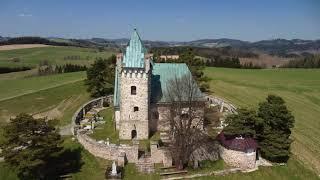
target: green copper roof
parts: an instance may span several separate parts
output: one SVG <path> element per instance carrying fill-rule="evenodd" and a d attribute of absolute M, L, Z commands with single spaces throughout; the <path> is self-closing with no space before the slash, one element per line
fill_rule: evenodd
<path fill-rule="evenodd" d="M 164 94 L 167 90 L 167 85 L 169 81 L 175 78 L 180 78 L 186 75 L 188 75 L 192 76 L 190 71 L 188 67 L 185 63 L 154 63 L 152 74 L 151 87 L 151 102 L 154 103 L 163 103 L 167 102 L 166 97 L 165 99 Z M 198 87 L 197 88 L 195 98 L 199 100 L 204 97 L 203 96 L 203 95 Z"/>
<path fill-rule="evenodd" d="M 124 67 L 133 68 L 144 68 L 144 55 L 146 51 L 145 49 L 138 33 L 135 29 L 131 37 L 129 44 L 126 49 L 126 51 L 124 55 L 123 64 L 124 62 Z"/>
<path fill-rule="evenodd" d="M 175 78 L 176 77 L 181 77 L 185 75 L 191 75 L 191 73 L 188 67 L 185 63 L 154 63 L 153 66 L 152 74 L 151 79 L 151 103 L 165 103 L 166 101 L 164 94 L 167 90 L 167 85 L 171 79 Z M 119 107 L 120 98 L 120 79 L 117 72 L 116 73 L 115 79 L 114 98 L 114 105 L 115 107 Z M 203 96 L 203 95 L 198 87 L 195 97 L 196 98 L 200 100 Z"/>

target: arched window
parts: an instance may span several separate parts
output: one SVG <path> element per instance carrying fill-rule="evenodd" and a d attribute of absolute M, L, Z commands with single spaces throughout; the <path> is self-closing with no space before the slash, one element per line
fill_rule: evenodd
<path fill-rule="evenodd" d="M 136 86 L 131 86 L 131 95 L 136 95 Z"/>
<path fill-rule="evenodd" d="M 132 130 L 131 133 L 131 139 L 136 139 L 137 135 L 137 131 L 136 130 Z"/>
<path fill-rule="evenodd" d="M 135 106 L 134 108 L 134 112 L 139 111 L 139 107 Z"/>

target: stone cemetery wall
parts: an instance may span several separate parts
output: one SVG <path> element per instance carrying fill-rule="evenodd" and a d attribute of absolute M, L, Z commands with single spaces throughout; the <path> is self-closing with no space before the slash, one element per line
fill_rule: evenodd
<path fill-rule="evenodd" d="M 86 112 L 90 111 L 94 106 L 101 107 L 102 107 L 104 103 L 111 105 L 113 102 L 113 95 L 108 95 L 110 96 L 105 96 L 94 99 L 82 105 L 74 114 L 72 118 L 72 122 L 71 129 L 73 135 L 75 135 L 77 131 L 77 127 L 76 126 L 80 124 L 80 122 L 83 118 Z"/>
<path fill-rule="evenodd" d="M 97 157 L 98 157 L 109 160 L 118 161 L 118 159 L 122 159 L 121 156 L 122 158 L 125 154 L 125 158 L 129 163 L 134 163 L 138 161 L 138 148 L 139 144 L 137 143 L 131 146 L 129 145 L 122 145 L 99 143 L 93 139 L 88 136 L 84 130 L 79 130 L 77 134 L 77 138 L 80 144 L 82 144 L 86 150 L 87 150 L 92 154 Z"/>
<path fill-rule="evenodd" d="M 215 96 L 209 95 L 205 95 L 206 100 L 207 100 L 210 105 L 216 105 L 220 107 L 220 112 L 225 112 L 236 113 L 236 107 L 232 104 L 228 102 L 221 98 Z"/>

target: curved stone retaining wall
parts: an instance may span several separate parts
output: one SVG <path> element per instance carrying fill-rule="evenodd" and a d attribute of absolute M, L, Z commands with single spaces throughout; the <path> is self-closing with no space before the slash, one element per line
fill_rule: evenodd
<path fill-rule="evenodd" d="M 109 105 L 113 103 L 113 95 L 108 95 L 110 96 L 105 96 L 101 97 L 91 100 L 88 102 L 82 105 L 74 114 L 72 118 L 72 120 L 71 131 L 73 135 L 76 135 L 77 131 L 77 126 L 83 118 L 86 112 L 87 112 L 95 106 L 99 107 L 103 107 L 104 102 L 105 103 L 109 104 Z"/>
<path fill-rule="evenodd" d="M 256 152 L 247 153 L 239 151 L 228 149 L 222 146 L 220 146 L 220 155 L 223 160 L 228 164 L 232 166 L 240 168 L 243 170 L 252 169 L 256 168 Z"/>
<path fill-rule="evenodd" d="M 91 100 L 78 109 L 72 118 L 72 132 L 77 138 L 79 143 L 87 150 L 92 154 L 97 157 L 110 160 L 121 162 L 127 161 L 135 164 L 138 160 L 138 151 L 139 143 L 137 142 L 132 145 L 133 146 L 122 144 L 118 145 L 114 144 L 110 144 L 100 143 L 93 139 L 88 136 L 88 134 L 90 131 L 79 128 L 80 121 L 83 119 L 84 115 L 94 107 L 103 107 L 103 103 L 112 104 L 113 95 L 109 95 Z"/>
<path fill-rule="evenodd" d="M 125 157 L 128 162 L 134 163 L 138 161 L 138 151 L 139 143 L 133 143 L 135 144 L 131 146 L 129 145 L 123 145 L 109 144 L 99 143 L 87 135 L 87 131 L 83 130 L 79 130 L 77 134 L 77 138 L 80 144 L 82 144 L 85 149 L 95 156 L 98 157 L 105 159 L 117 161 L 119 157 L 123 157 L 123 153 L 125 153 Z"/>
<path fill-rule="evenodd" d="M 225 112 L 236 113 L 236 109 L 237 109 L 234 105 L 228 102 L 221 98 L 215 96 L 209 95 L 205 95 L 205 97 L 208 103 L 211 105 L 219 106 L 220 110 L 220 112 Z"/>

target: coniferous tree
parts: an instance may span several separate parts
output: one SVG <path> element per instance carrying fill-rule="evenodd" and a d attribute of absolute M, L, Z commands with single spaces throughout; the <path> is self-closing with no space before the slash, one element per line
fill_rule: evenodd
<path fill-rule="evenodd" d="M 294 126 L 294 117 L 291 113 L 287 108 L 284 101 L 281 97 L 273 95 L 269 95 L 266 101 L 259 104 L 258 116 L 263 119 L 263 127 L 262 131 L 258 134 L 259 146 L 261 150 L 261 155 L 266 158 L 272 161 L 277 162 L 285 162 L 288 160 L 290 152 L 290 146 L 292 142 L 290 138 L 291 130 Z"/>
<path fill-rule="evenodd" d="M 1 145 L 3 152 L 5 163 L 17 170 L 19 178 L 24 179 L 44 179 L 49 176 L 50 173 L 53 173 L 54 167 L 50 167 L 48 163 L 53 157 L 60 153 L 62 149 L 60 145 L 62 142 L 61 138 L 57 130 L 49 122 L 44 119 L 35 119 L 30 115 L 22 113 L 15 118 L 10 121 L 4 128 L 4 141 Z"/>
<path fill-rule="evenodd" d="M 114 79 L 114 69 L 116 58 L 113 54 L 109 59 L 104 59 L 100 58 L 95 61 L 90 68 L 87 69 L 87 75 L 86 84 L 88 87 L 88 92 L 90 92 L 92 97 L 95 97 L 104 96 L 110 93 L 112 93 L 113 89 Z"/>
<path fill-rule="evenodd" d="M 244 109 L 239 109 L 237 114 L 232 114 L 227 117 L 225 123 L 226 121 L 227 126 L 224 128 L 223 132 L 228 136 L 233 136 L 233 137 L 237 136 L 252 137 L 256 138 L 256 132 L 260 129 L 262 124 L 262 120 L 259 118 L 254 110 L 250 110 L 246 109 L 242 108 Z"/>

